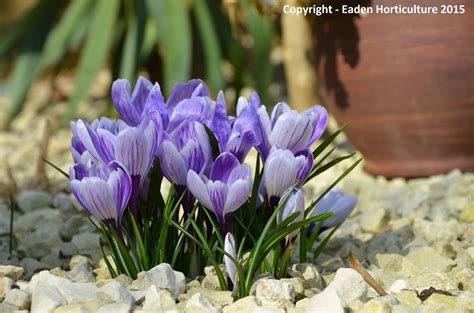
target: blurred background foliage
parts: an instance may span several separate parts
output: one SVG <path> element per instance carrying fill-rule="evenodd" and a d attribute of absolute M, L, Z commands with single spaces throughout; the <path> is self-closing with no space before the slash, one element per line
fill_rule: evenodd
<path fill-rule="evenodd" d="M 270 9 L 272 1 L 246 0 L 72 0 L 26 0 L 22 1 L 4 0 L 4 12 L 0 19 L 0 72 L 1 82 L 10 97 L 10 104 L 3 120 L 3 128 L 7 128 L 15 117 L 20 113 L 27 94 L 34 81 L 47 75 L 55 76 L 65 68 L 73 68 L 75 72 L 74 87 L 67 100 L 68 106 L 65 121 L 74 118 L 78 105 L 87 95 L 89 89 L 100 69 L 106 67 L 111 73 L 112 80 L 118 78 L 127 78 L 133 81 L 143 72 L 154 81 L 159 81 L 166 96 L 175 83 L 195 77 L 204 78 L 214 94 L 220 90 L 232 90 L 235 95 L 239 95 L 242 89 L 248 86 L 258 90 L 263 102 L 267 104 L 269 100 L 269 87 L 274 78 L 274 68 L 271 64 L 272 48 L 280 37 L 279 23 Z M 8 11 L 8 3 L 17 7 L 26 6 L 24 13 L 15 18 Z M 277 75 L 280 79 L 285 75 Z"/>

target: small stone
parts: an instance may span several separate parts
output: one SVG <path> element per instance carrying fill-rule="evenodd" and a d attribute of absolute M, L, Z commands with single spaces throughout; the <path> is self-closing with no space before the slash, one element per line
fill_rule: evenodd
<path fill-rule="evenodd" d="M 299 277 L 294 277 L 296 278 L 284 278 L 279 280 L 290 284 L 294 287 L 295 293 L 295 299 L 298 300 L 299 300 L 305 297 L 305 289 L 303 283 L 303 279 Z"/>
<path fill-rule="evenodd" d="M 99 248 L 99 241 L 100 235 L 96 233 L 85 232 L 74 235 L 71 241 L 78 248 L 79 254 L 84 255 L 90 256 L 94 261 L 99 260 L 101 255 Z"/>
<path fill-rule="evenodd" d="M 335 289 L 327 287 L 323 292 L 315 295 L 311 298 L 309 303 L 306 307 L 306 313 L 325 313 L 329 312 L 334 313 L 344 313 L 344 310 L 341 299 Z"/>
<path fill-rule="evenodd" d="M 77 210 L 71 200 L 70 195 L 61 192 L 61 193 L 56 194 L 53 198 L 52 203 L 54 207 L 60 210 L 63 215 L 67 217 L 72 215 L 77 212 Z"/>
<path fill-rule="evenodd" d="M 7 292 L 7 293 L 5 297 L 4 303 L 12 305 L 20 309 L 25 310 L 29 310 L 31 305 L 31 294 L 23 290 L 17 289 L 12 289 Z"/>
<path fill-rule="evenodd" d="M 206 289 L 199 286 L 200 287 L 189 289 L 186 294 L 189 297 L 196 293 L 201 293 L 211 300 L 213 303 L 218 304 L 221 306 L 225 306 L 233 303 L 234 299 L 231 291 L 219 291 Z"/>
<path fill-rule="evenodd" d="M 78 252 L 77 246 L 70 242 L 62 242 L 58 247 L 58 253 L 60 258 L 70 258 L 77 254 Z"/>
<path fill-rule="evenodd" d="M 434 249 L 430 247 L 424 247 L 409 253 L 406 258 L 421 269 L 425 271 L 438 272 L 447 272 L 457 264 L 450 259 L 444 257 L 438 252 Z"/>
<path fill-rule="evenodd" d="M 317 288 L 321 290 L 325 288 L 325 283 L 319 272 L 314 264 L 308 263 L 302 263 L 298 264 L 293 264 L 287 274 L 291 277 L 301 277 L 303 280 L 303 284 L 305 289 Z"/>
<path fill-rule="evenodd" d="M 153 310 L 160 311 L 177 310 L 177 306 L 175 301 L 173 297 L 170 292 L 171 291 L 165 290 L 157 290 L 156 286 L 152 285 L 148 289 L 145 294 L 145 300 L 143 304 L 143 308 L 145 311 L 149 311 Z"/>
<path fill-rule="evenodd" d="M 27 235 L 21 240 L 18 250 L 24 250 L 28 256 L 34 258 L 39 259 L 49 254 L 53 248 L 57 247 L 62 242 L 58 232 L 56 229 L 47 227 L 42 228 L 37 228 L 34 232 Z"/>
<path fill-rule="evenodd" d="M 12 289 L 13 284 L 14 286 L 14 282 L 11 278 L 7 277 L 0 277 L 0 302 L 3 300 L 7 292 Z"/>
<path fill-rule="evenodd" d="M 334 280 L 329 284 L 328 288 L 333 288 L 338 294 L 340 298 L 343 302 L 344 306 L 348 306 L 351 302 L 358 299 L 363 301 L 367 296 L 367 285 L 362 276 L 356 271 L 352 269 L 348 268 L 340 268 L 336 273 Z"/>
<path fill-rule="evenodd" d="M 82 302 L 96 299 L 96 294 L 97 288 L 94 284 L 90 283 L 78 283 L 72 282 L 67 279 L 53 275 L 47 271 L 43 271 L 33 276 L 26 290 L 33 293 L 40 289 L 46 286 L 54 286 L 65 300 L 69 303 Z"/>
<path fill-rule="evenodd" d="M 20 279 L 24 272 L 24 269 L 20 267 L 9 265 L 0 265 L 0 277 L 7 277 L 13 280 L 14 281 L 18 281 L 16 280 Z"/>
<path fill-rule="evenodd" d="M 376 264 L 378 267 L 387 271 L 393 272 L 397 272 L 401 271 L 402 268 L 403 256 L 396 254 L 376 254 L 375 259 L 376 257 Z"/>
<path fill-rule="evenodd" d="M 147 271 L 139 273 L 136 280 L 132 283 L 132 287 L 136 289 L 146 289 L 153 285 L 157 287 L 170 290 L 174 297 L 176 298 L 179 294 L 184 293 L 186 283 L 184 274 L 180 272 L 173 270 L 170 265 L 166 263 L 163 263 Z"/>
<path fill-rule="evenodd" d="M 201 282 L 201 286 L 206 289 L 213 290 L 220 290 L 220 285 L 218 277 L 215 275 L 210 276 L 206 275 Z"/>
<path fill-rule="evenodd" d="M 88 257 L 80 255 L 74 255 L 71 259 L 69 263 L 69 268 L 70 270 L 74 270 L 76 267 L 84 265 L 88 266 L 92 266 L 92 261 Z"/>
<path fill-rule="evenodd" d="M 396 297 L 400 303 L 404 305 L 411 306 L 417 305 L 422 303 L 418 296 L 417 295 L 416 291 L 410 290 L 403 290 L 396 294 L 395 295 Z"/>
<path fill-rule="evenodd" d="M 360 225 L 362 229 L 366 232 L 375 233 L 377 233 L 384 227 L 388 224 L 388 217 L 385 210 L 383 209 L 376 209 L 378 210 L 374 210 L 363 213 L 363 214 L 360 219 Z"/>
<path fill-rule="evenodd" d="M 456 307 L 457 303 L 457 297 L 445 295 L 437 293 L 433 293 L 428 299 L 424 301 L 424 304 L 428 304 L 436 303 L 443 304 L 447 305 L 453 309 Z"/>
<path fill-rule="evenodd" d="M 394 293 L 398 293 L 402 291 L 404 289 L 408 289 L 408 284 L 405 280 L 401 279 L 398 279 L 391 285 L 389 289 L 389 293 L 393 294 Z"/>
<path fill-rule="evenodd" d="M 185 306 L 186 310 L 186 311 L 191 310 L 196 310 L 196 309 L 203 312 L 217 313 L 221 311 L 221 306 L 217 304 L 212 303 L 209 298 L 208 298 L 201 293 L 196 293 L 187 301 Z"/>
<path fill-rule="evenodd" d="M 386 303 L 377 299 L 373 299 L 363 305 L 361 309 L 361 312 L 370 313 L 391 313 L 390 306 Z"/>
<path fill-rule="evenodd" d="M 459 216 L 462 221 L 467 222 L 474 222 L 474 204 L 472 203 L 465 205 L 462 210 L 460 216 Z"/>
<path fill-rule="evenodd" d="M 88 313 L 88 312 L 84 306 L 82 304 L 78 303 L 73 303 L 75 304 L 71 304 L 62 306 L 59 307 L 54 310 L 54 313 Z"/>
<path fill-rule="evenodd" d="M 68 276 L 70 280 L 80 283 L 95 282 L 96 280 L 94 275 L 90 266 L 86 264 L 82 264 L 78 266 L 77 266 L 71 271 L 70 272 Z"/>
<path fill-rule="evenodd" d="M 111 303 L 113 304 L 108 304 L 101 306 L 97 312 L 98 313 L 127 313 L 131 312 L 132 305 L 130 304 L 116 303 Z"/>
<path fill-rule="evenodd" d="M 45 285 L 35 289 L 32 294 L 31 307 L 31 312 L 52 312 L 56 308 L 67 303 L 58 290 L 58 289 L 52 286 Z"/>
<path fill-rule="evenodd" d="M 74 235 L 78 233 L 80 228 L 82 227 L 87 220 L 81 215 L 72 215 L 59 229 L 59 233 L 62 239 L 66 241 L 70 241 Z"/>
<path fill-rule="evenodd" d="M 256 297 L 258 301 L 260 301 L 262 306 L 267 307 L 281 309 L 288 309 L 292 307 L 295 300 L 295 290 L 293 285 L 279 280 L 273 279 L 262 279 L 257 282 L 256 293 Z"/>
<path fill-rule="evenodd" d="M 224 312 L 222 313 L 245 313 L 252 312 L 253 310 L 259 306 L 259 305 L 255 296 L 248 296 L 243 298 L 242 298 L 229 305 L 224 307 L 222 311 Z"/>
<path fill-rule="evenodd" d="M 97 291 L 97 297 L 102 300 L 108 302 L 124 304 L 131 306 L 133 304 L 134 300 L 128 291 L 119 283 L 113 281 L 101 287 Z"/>
<path fill-rule="evenodd" d="M 14 230 L 15 236 L 19 241 L 23 240 L 28 234 L 33 233 L 36 229 L 46 228 L 51 231 L 55 230 L 56 232 L 60 227 L 63 222 L 59 212 L 57 210 L 49 208 L 41 208 L 31 212 L 26 213 L 18 218 L 15 222 L 14 226 Z"/>
<path fill-rule="evenodd" d="M 409 306 L 407 305 L 399 304 L 401 305 L 396 305 L 391 308 L 392 311 L 390 312 L 395 313 L 419 313 L 423 312 L 423 310 L 422 305 Z"/>
<path fill-rule="evenodd" d="M 24 313 L 21 311 L 19 311 L 17 307 L 4 303 L 0 303 L 0 313 L 17 313 L 21 312 Z"/>
<path fill-rule="evenodd" d="M 458 295 L 460 291 L 458 288 L 460 282 L 453 275 L 444 273 L 425 273 L 410 278 L 408 282 L 409 282 L 410 287 L 415 289 L 420 292 L 431 287 L 436 289 L 445 291 L 449 292 L 454 295 Z"/>
<path fill-rule="evenodd" d="M 29 191 L 24 191 L 18 194 L 16 198 L 16 202 L 19 208 L 24 212 L 30 212 L 36 209 L 44 208 L 45 207 L 49 207 L 52 203 L 52 196 L 48 193 L 43 191 L 35 190 L 31 190 Z"/>
<path fill-rule="evenodd" d="M 457 220 L 452 219 L 447 222 L 432 222 L 420 219 L 416 219 L 414 225 L 415 232 L 416 232 L 423 236 L 428 242 L 433 243 L 440 241 L 451 241 L 456 239 L 462 233 L 462 229 Z"/>

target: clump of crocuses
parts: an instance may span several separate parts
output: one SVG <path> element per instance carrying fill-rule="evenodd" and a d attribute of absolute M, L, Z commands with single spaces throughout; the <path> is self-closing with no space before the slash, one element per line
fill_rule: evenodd
<path fill-rule="evenodd" d="M 75 164 L 70 170 L 72 192 L 84 209 L 92 216 L 91 220 L 102 234 L 101 248 L 112 256 L 112 263 L 107 263 L 112 275 L 126 274 L 135 278 L 139 272 L 165 262 L 190 276 L 199 274 L 209 264 L 214 265 L 222 289 L 233 289 L 240 296 L 248 295 L 253 277 L 261 271 L 271 272 L 277 277 L 284 277 L 292 256 L 298 254 L 301 261 L 305 261 L 308 252 L 319 253 L 329 238 L 320 240 L 319 235 L 327 229 L 339 226 L 353 209 L 358 199 L 332 188 L 340 179 L 305 206 L 302 188 L 306 183 L 348 156 L 326 161 L 333 150 L 325 152 L 326 148 L 342 129 L 330 136 L 312 151 L 313 145 L 325 130 L 328 118 L 326 110 L 320 105 L 298 114 L 285 103 L 277 103 L 270 114 L 255 92 L 248 98 L 239 98 L 236 107 L 236 116 L 228 116 L 225 95 L 220 91 L 215 101 L 204 82 L 197 79 L 176 85 L 166 101 L 158 83 L 153 84 L 144 77 L 140 77 L 132 90 L 128 80 L 119 79 L 112 84 L 112 100 L 120 116 L 118 120 L 103 118 L 90 123 L 80 120 L 71 123 L 72 133 L 72 153 Z M 252 158 L 256 160 L 253 168 L 244 162 L 252 149 L 256 150 Z M 225 263 L 227 271 L 221 271 L 220 263 Z M 343 175 L 356 166 L 357 161 Z"/>

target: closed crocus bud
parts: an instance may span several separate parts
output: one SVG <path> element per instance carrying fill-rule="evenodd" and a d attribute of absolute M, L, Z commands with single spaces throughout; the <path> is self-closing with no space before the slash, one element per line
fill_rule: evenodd
<path fill-rule="evenodd" d="M 195 121 L 190 123 L 183 125 L 172 133 L 167 140 L 166 138 L 161 145 L 159 153 L 162 171 L 164 176 L 173 183 L 178 186 L 187 186 L 187 175 L 190 169 L 200 175 L 205 173 L 209 168 L 212 157 L 212 151 L 208 136 L 203 125 Z"/>
<path fill-rule="evenodd" d="M 237 268 L 235 262 L 237 257 L 236 254 L 236 245 L 235 240 L 232 234 L 231 233 L 227 233 L 225 237 L 224 247 L 224 251 L 230 255 L 234 260 L 233 260 L 228 256 L 224 254 L 224 262 L 228 276 L 228 277 L 232 284 L 232 286 L 229 286 L 230 291 L 236 284 L 237 280 Z"/>
<path fill-rule="evenodd" d="M 252 190 L 252 184 L 251 169 L 249 165 L 245 164 L 240 164 L 236 157 L 230 153 L 224 151 L 215 161 L 212 167 L 211 173 L 209 178 L 203 175 L 198 175 L 195 171 L 190 170 L 187 175 L 187 184 L 188 188 L 196 199 L 205 207 L 214 212 L 221 226 L 221 230 L 225 235 L 229 227 L 228 223 L 228 218 L 230 214 L 239 208 L 246 202 L 250 195 Z"/>
<path fill-rule="evenodd" d="M 326 194 L 316 205 L 316 209 L 314 210 L 313 215 L 317 215 L 322 214 L 328 212 L 334 212 L 334 215 L 328 219 L 324 221 L 322 225 L 324 229 L 330 228 L 336 226 L 344 221 L 351 213 L 355 207 L 357 203 L 357 197 L 352 195 L 346 195 L 338 188 L 334 188 Z"/>
<path fill-rule="evenodd" d="M 239 98 L 237 106 L 237 117 L 234 122 L 229 140 L 227 144 L 227 151 L 231 152 L 238 157 L 239 160 L 243 160 L 248 152 L 252 147 L 255 147 L 265 161 L 270 151 L 269 135 L 271 130 L 270 120 L 265 106 L 261 105 L 260 100 L 257 93 L 253 92 L 250 96 L 248 101 L 244 96 Z"/>
<path fill-rule="evenodd" d="M 325 129 L 328 121 L 327 112 L 322 106 L 316 106 L 308 110 L 301 113 L 290 109 L 286 103 L 278 103 L 275 107 L 272 113 L 271 125 L 272 125 L 271 135 L 269 137 L 270 144 L 281 149 L 287 149 L 295 153 L 306 150 L 321 136 Z"/>
<path fill-rule="evenodd" d="M 94 171 L 84 172 L 79 168 L 73 169 L 70 171 L 76 174 L 71 177 L 71 185 L 72 193 L 81 205 L 89 214 L 106 223 L 113 225 L 118 228 L 120 226 L 123 213 L 131 196 L 131 179 L 127 171 L 120 165 L 116 162 L 112 162 L 106 167 L 99 170 L 95 171 L 96 174 L 100 172 L 100 176 L 85 176 L 84 174 L 90 175 Z"/>
<path fill-rule="evenodd" d="M 299 214 L 289 225 L 302 220 L 303 218 L 305 208 L 304 197 L 302 190 L 298 189 L 299 190 L 288 191 L 284 193 L 280 201 L 281 204 L 284 199 L 289 191 L 290 193 L 284 207 L 280 211 L 277 217 L 277 223 L 279 224 L 287 218 L 292 215 L 298 212 Z M 286 237 L 286 245 L 298 236 L 299 231 L 295 231 Z"/>
<path fill-rule="evenodd" d="M 295 184 L 300 184 L 305 180 L 308 173 L 308 162 L 310 162 L 312 167 L 312 156 L 306 155 L 300 155 L 296 156 L 289 150 L 283 150 L 273 147 L 265 163 L 264 172 L 264 180 L 267 196 L 271 204 L 275 205 L 283 193 Z"/>

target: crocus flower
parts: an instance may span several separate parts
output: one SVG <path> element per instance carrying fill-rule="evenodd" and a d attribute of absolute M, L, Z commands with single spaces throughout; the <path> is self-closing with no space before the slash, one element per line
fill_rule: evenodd
<path fill-rule="evenodd" d="M 357 203 L 357 197 L 352 195 L 345 195 L 340 188 L 334 188 L 326 194 L 316 205 L 316 209 L 313 211 L 313 215 L 317 215 L 322 214 L 328 212 L 334 212 L 334 215 L 328 219 L 324 221 L 322 226 L 324 230 L 325 229 L 330 228 L 336 226 L 344 221 L 351 213 L 355 207 Z"/>
<path fill-rule="evenodd" d="M 286 198 L 287 192 L 291 192 L 287 199 L 284 207 L 282 208 L 277 216 L 277 223 L 279 224 L 287 218 L 297 212 L 301 213 L 288 225 L 290 225 L 303 219 L 305 207 L 303 191 L 299 189 L 285 192 L 280 200 L 280 204 Z M 298 231 L 294 231 L 286 237 L 285 246 L 290 242 L 296 238 L 298 234 Z"/>
<path fill-rule="evenodd" d="M 72 177 L 71 184 L 72 192 L 80 204 L 87 212 L 105 223 L 113 225 L 118 229 L 121 223 L 121 219 L 131 195 L 131 179 L 126 169 L 116 162 L 112 162 L 107 167 L 100 169 L 101 176 L 83 176 L 77 175 L 75 168 L 70 171 L 76 173 Z"/>
<path fill-rule="evenodd" d="M 112 87 L 112 100 L 122 119 L 130 126 L 136 126 L 141 123 L 145 106 L 149 95 L 153 85 L 149 80 L 144 77 L 140 76 L 136 82 L 132 95 L 130 83 L 127 79 L 119 79 L 113 82 Z"/>
<path fill-rule="evenodd" d="M 242 161 L 252 146 L 256 148 L 265 160 L 270 150 L 270 144 L 268 139 L 271 129 L 270 120 L 265 106 L 261 105 L 259 97 L 256 93 L 252 93 L 247 102 L 247 98 L 241 97 L 239 98 L 237 106 L 237 117 L 233 124 L 231 133 L 226 146 L 226 151 L 232 152 L 235 155 Z"/>
<path fill-rule="evenodd" d="M 290 110 L 286 102 L 277 104 L 272 113 L 272 118 L 271 122 L 272 126 L 271 134 L 269 137 L 270 144 L 281 149 L 287 149 L 295 153 L 306 150 L 321 136 L 325 129 L 328 120 L 327 113 L 324 107 L 320 106 L 316 106 L 299 114 L 296 110 Z"/>
<path fill-rule="evenodd" d="M 170 95 L 166 103 L 166 107 L 170 115 L 174 110 L 177 104 L 179 104 L 182 100 L 189 99 L 196 97 L 210 97 L 210 93 L 208 88 L 202 80 L 198 79 L 193 79 L 183 83 L 178 83 L 174 85 Z"/>
<path fill-rule="evenodd" d="M 72 152 L 74 161 L 78 163 L 85 152 L 97 161 L 101 161 L 105 164 L 107 164 L 114 160 L 114 138 L 120 131 L 128 127 L 122 120 L 111 120 L 107 118 L 101 118 L 100 120 L 96 120 L 90 125 L 83 121 L 71 122 L 71 128 L 73 133 L 72 142 Z"/>
<path fill-rule="evenodd" d="M 83 154 L 90 153 L 92 160 L 88 161 L 86 158 L 82 157 L 82 163 L 89 162 L 101 162 L 105 164 L 115 161 L 119 162 L 127 171 L 130 174 L 132 182 L 132 192 L 131 207 L 132 211 L 136 216 L 138 213 L 138 204 L 140 192 L 140 187 L 153 163 L 158 143 L 161 139 L 161 131 L 156 129 L 156 125 L 160 126 L 159 121 L 151 118 L 146 118 L 136 127 L 132 127 L 128 126 L 123 123 L 106 120 L 96 121 L 90 125 L 80 120 L 76 123 L 73 129 L 77 135 L 77 140 L 82 143 L 86 150 Z"/>
<path fill-rule="evenodd" d="M 265 106 L 261 105 L 258 95 L 254 93 L 250 97 L 249 101 L 241 97 L 238 102 L 237 109 L 237 118 L 236 123 L 240 118 L 240 123 L 245 125 L 255 133 L 257 138 L 254 145 L 265 161 L 272 147 L 274 146 L 281 149 L 286 149 L 291 151 L 295 154 L 308 149 L 323 133 L 327 124 L 328 119 L 326 110 L 321 106 L 315 106 L 301 113 L 290 109 L 286 103 L 278 103 L 273 110 L 270 118 L 266 111 Z M 246 111 L 249 111 L 253 114 L 242 114 Z"/>
<path fill-rule="evenodd" d="M 224 96 L 222 92 L 220 92 L 217 97 L 217 101 L 213 101 L 210 97 L 201 96 L 183 100 L 176 105 L 171 113 L 169 123 L 166 131 L 171 134 L 182 125 L 195 121 L 199 122 L 207 126 L 212 132 L 218 141 L 220 150 L 223 150 L 227 142 L 230 135 L 231 129 L 230 121 L 227 115 L 226 105 Z"/>
<path fill-rule="evenodd" d="M 229 215 L 243 205 L 250 196 L 252 189 L 251 167 L 246 164 L 240 164 L 236 157 L 232 153 L 224 152 L 215 161 L 211 170 L 210 179 L 203 175 L 199 175 L 195 171 L 190 170 L 187 175 L 187 184 L 188 188 L 196 199 L 205 207 L 214 212 L 221 226 L 221 230 L 225 235 L 229 227 L 228 220 Z"/>
<path fill-rule="evenodd" d="M 212 159 L 212 152 L 209 139 L 203 125 L 198 122 L 192 122 L 182 126 L 171 134 L 169 138 L 164 140 L 161 145 L 159 153 L 163 175 L 174 184 L 180 186 L 187 186 L 187 175 L 189 170 L 192 170 L 200 175 L 205 173 L 209 166 Z"/>
<path fill-rule="evenodd" d="M 313 160 L 311 152 L 299 155 L 295 155 L 289 150 L 283 150 L 273 147 L 265 163 L 263 177 L 267 195 L 271 205 L 275 206 L 283 193 L 295 184 L 300 185 L 304 182 L 309 172 L 308 168 L 312 167 Z"/>
<path fill-rule="evenodd" d="M 224 244 L 224 251 L 230 255 L 234 260 L 233 261 L 229 256 L 225 255 L 224 256 L 224 262 L 230 283 L 228 281 L 229 288 L 231 291 L 236 284 L 237 278 L 237 269 L 236 265 L 234 261 L 237 261 L 236 252 L 236 247 L 235 240 L 232 234 L 230 232 L 226 234 Z"/>

